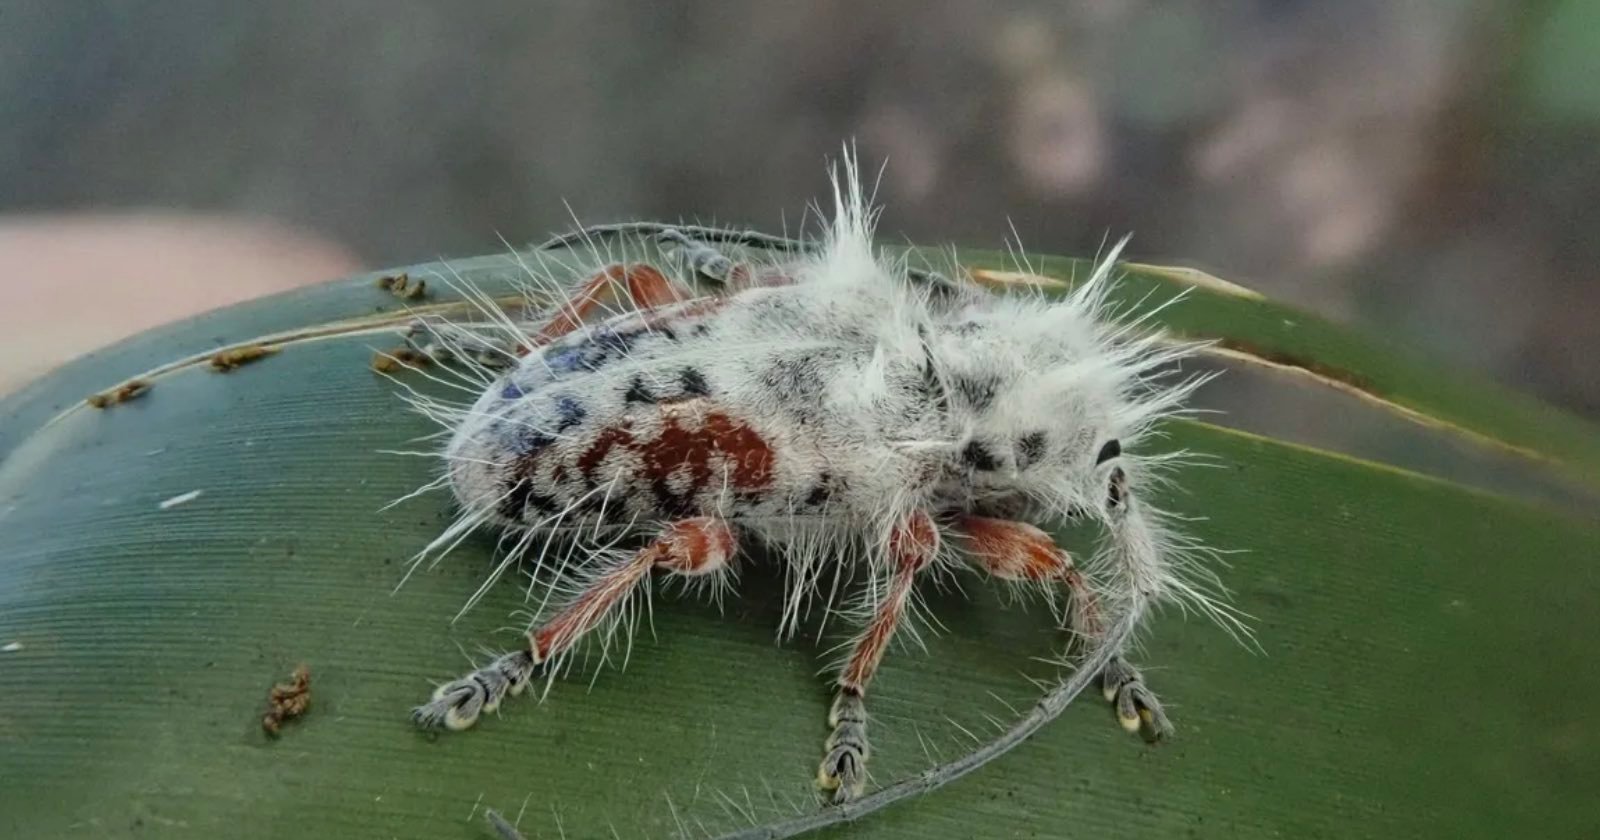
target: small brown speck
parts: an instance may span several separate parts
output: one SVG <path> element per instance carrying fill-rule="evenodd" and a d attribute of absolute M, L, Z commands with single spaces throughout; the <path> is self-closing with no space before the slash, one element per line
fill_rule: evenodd
<path fill-rule="evenodd" d="M 386 275 L 378 278 L 375 285 L 402 299 L 413 300 L 424 298 L 426 294 L 426 284 L 425 280 L 412 281 L 407 273 L 402 273 L 395 275 Z"/>
<path fill-rule="evenodd" d="M 90 406 L 100 409 L 130 401 L 143 395 L 152 387 L 149 382 L 142 380 L 131 380 L 112 389 L 89 396 L 85 401 Z"/>
<path fill-rule="evenodd" d="M 262 727 L 269 735 L 277 736 L 284 722 L 304 715 L 308 710 L 311 698 L 309 669 L 307 665 L 301 664 L 292 673 L 290 681 L 273 686 L 269 693 L 269 708 L 262 720 Z"/>
<path fill-rule="evenodd" d="M 373 370 L 382 373 L 388 373 L 403 367 L 415 368 L 426 366 L 431 363 L 430 356 L 408 347 L 398 347 L 393 349 L 376 353 L 371 364 Z"/>
<path fill-rule="evenodd" d="M 278 352 L 278 348 L 259 344 L 226 349 L 212 356 L 210 362 L 212 368 L 220 372 L 227 372 L 241 366 L 255 361 Z"/>

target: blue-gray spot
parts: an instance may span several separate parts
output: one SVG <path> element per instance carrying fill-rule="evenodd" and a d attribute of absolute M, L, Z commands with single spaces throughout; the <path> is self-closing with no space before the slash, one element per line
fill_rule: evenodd
<path fill-rule="evenodd" d="M 508 382 L 501 391 L 501 398 L 507 400 L 513 400 L 522 398 L 525 394 L 524 390 L 515 382 Z"/>
<path fill-rule="evenodd" d="M 534 456 L 554 442 L 556 437 L 534 428 L 524 427 L 519 430 L 515 444 L 514 450 L 518 455 L 528 457 Z"/>
<path fill-rule="evenodd" d="M 636 339 L 641 335 L 641 331 L 618 332 L 611 329 L 602 329 L 597 332 L 593 340 L 595 344 L 606 351 L 624 355 L 631 350 Z"/>
<path fill-rule="evenodd" d="M 586 408 L 572 395 L 563 395 L 556 400 L 555 406 L 558 419 L 557 432 L 564 431 L 580 424 L 587 414 Z"/>
<path fill-rule="evenodd" d="M 548 354 L 544 358 L 545 363 L 553 371 L 565 373 L 576 371 L 583 366 L 585 351 L 584 346 L 575 346 Z"/>

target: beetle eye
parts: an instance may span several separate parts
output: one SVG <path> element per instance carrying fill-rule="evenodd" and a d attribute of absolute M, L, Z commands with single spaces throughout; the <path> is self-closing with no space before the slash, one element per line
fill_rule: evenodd
<path fill-rule="evenodd" d="M 1101 449 L 1097 457 L 1096 466 L 1117 457 L 1121 454 L 1121 446 L 1119 440 L 1113 439 L 1106 442 Z"/>

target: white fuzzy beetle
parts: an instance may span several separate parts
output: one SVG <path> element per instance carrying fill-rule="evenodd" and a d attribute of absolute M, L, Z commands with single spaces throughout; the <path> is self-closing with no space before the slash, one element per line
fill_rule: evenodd
<path fill-rule="evenodd" d="M 808 246 L 754 234 L 652 224 L 591 228 L 550 244 L 566 247 L 599 235 L 649 235 L 678 250 L 689 273 L 721 284 L 721 294 L 697 296 L 672 273 L 641 263 L 607 265 L 540 322 L 520 324 L 492 310 L 507 342 L 455 324 L 423 326 L 429 354 L 466 358 L 484 388 L 471 408 L 422 405 L 449 428 L 446 477 L 465 513 L 420 558 L 452 544 L 483 523 L 508 528 L 514 547 L 498 570 L 525 559 L 559 576 L 571 590 L 520 648 L 439 689 L 413 715 L 420 726 L 465 729 L 543 672 L 553 676 L 575 644 L 597 630 L 607 642 L 654 571 L 724 587 L 743 539 L 759 539 L 790 566 L 785 625 L 791 629 L 825 568 L 863 562 L 875 577 L 856 605 L 864 623 L 839 674 L 819 781 L 842 804 L 863 791 L 868 750 L 864 697 L 885 650 L 912 607 L 916 582 L 937 567 L 966 562 L 1000 579 L 1064 594 L 1066 627 L 1092 644 L 1112 630 L 1105 607 L 1115 607 L 1116 629 L 1092 663 L 1124 726 L 1159 737 L 1171 729 L 1158 701 L 1120 651 L 1151 605 L 1174 599 L 1228 622 L 1234 619 L 1210 573 L 1191 564 L 1198 548 L 1179 536 L 1138 495 L 1167 456 L 1136 455 L 1155 422 L 1177 412 L 1202 377 L 1167 383 L 1158 371 L 1193 351 L 1110 322 L 1105 298 L 1117 249 L 1066 299 L 993 295 L 940 280 L 878 257 L 855 163 L 846 155 L 844 185 L 835 180 L 835 217 L 823 240 Z M 1105 528 L 1104 549 L 1083 569 L 1025 518 L 1093 519 Z M 716 250 L 717 243 L 778 246 L 784 258 L 760 264 L 736 261 Z M 608 296 L 621 296 L 625 312 L 595 321 Z M 617 549 L 629 537 L 643 547 Z"/>

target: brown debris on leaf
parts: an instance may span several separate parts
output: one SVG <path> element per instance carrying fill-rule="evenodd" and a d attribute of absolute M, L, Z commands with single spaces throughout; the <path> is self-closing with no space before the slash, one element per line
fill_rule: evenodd
<path fill-rule="evenodd" d="M 278 352 L 278 348 L 257 344 L 225 349 L 210 358 L 211 367 L 220 372 L 228 372 L 238 367 L 255 361 Z"/>
<path fill-rule="evenodd" d="M 289 682 L 276 684 L 269 692 L 269 710 L 262 719 L 262 727 L 270 736 L 277 736 L 284 722 L 304 715 L 309 707 L 311 697 L 309 669 L 307 665 L 301 663 L 294 671 Z"/>
<path fill-rule="evenodd" d="M 428 366 L 433 360 L 426 354 L 409 347 L 398 347 L 393 349 L 376 353 L 371 365 L 374 370 L 380 373 L 389 373 L 401 368 L 418 368 Z"/>
<path fill-rule="evenodd" d="M 376 285 L 380 288 L 388 291 L 395 296 L 407 300 L 414 300 L 426 297 L 426 282 L 420 279 L 413 282 L 407 273 L 402 273 L 395 275 L 386 275 L 378 278 Z"/>
<path fill-rule="evenodd" d="M 112 389 L 89 396 L 85 401 L 89 406 L 100 409 L 130 401 L 141 396 L 152 387 L 148 381 L 135 379 L 124 383 Z"/>

